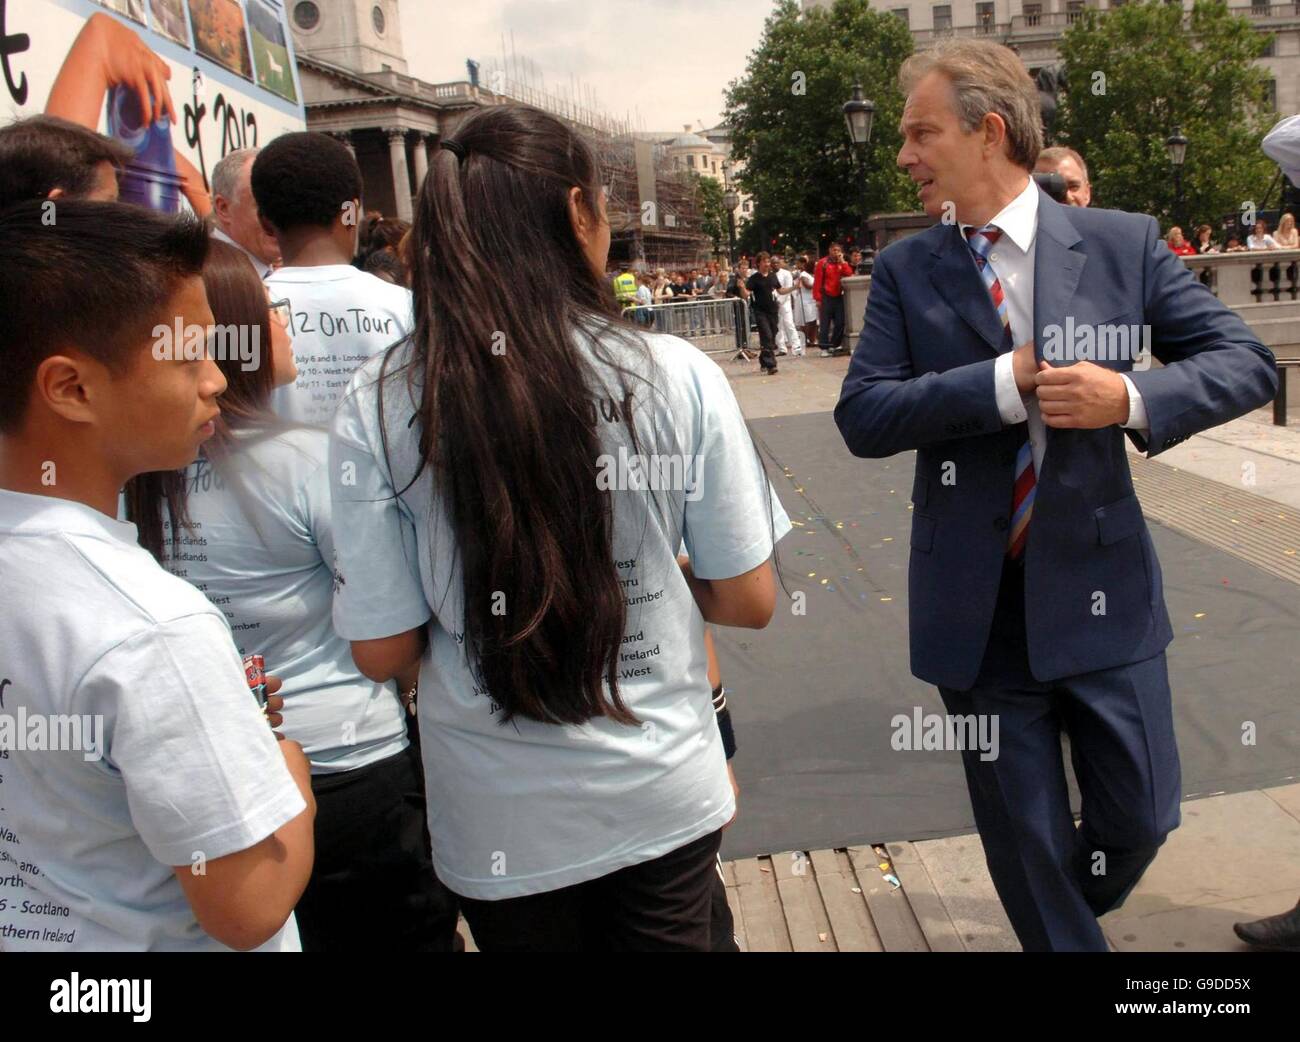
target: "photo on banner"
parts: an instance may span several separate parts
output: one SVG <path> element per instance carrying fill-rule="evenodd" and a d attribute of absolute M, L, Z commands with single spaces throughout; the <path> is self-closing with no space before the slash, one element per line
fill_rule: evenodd
<path fill-rule="evenodd" d="M 293 79 L 293 63 L 286 45 L 285 31 L 278 12 L 263 0 L 248 0 L 247 12 L 258 84 L 291 101 L 298 101 Z"/>
<path fill-rule="evenodd" d="M 199 53 L 240 75 L 251 80 L 253 76 L 242 10 L 237 0 L 188 0 L 196 48 Z"/>
<path fill-rule="evenodd" d="M 143 25 L 145 21 L 143 0 L 96 0 L 100 5 L 110 10 L 123 15 Z"/>
<path fill-rule="evenodd" d="M 150 0 L 151 26 L 155 31 L 186 47 L 190 45 L 186 16 L 184 10 L 184 0 Z"/>

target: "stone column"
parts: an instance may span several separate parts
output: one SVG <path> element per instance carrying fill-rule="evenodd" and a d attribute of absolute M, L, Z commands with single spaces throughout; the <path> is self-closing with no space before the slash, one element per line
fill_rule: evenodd
<path fill-rule="evenodd" d="M 406 154 L 406 132 L 404 128 L 396 127 L 389 127 L 384 129 L 389 143 L 391 169 L 397 215 L 400 220 L 411 221 L 413 217 L 412 199 Z"/>
<path fill-rule="evenodd" d="M 427 149 L 429 137 L 423 133 L 418 133 L 413 154 L 415 179 L 415 193 L 418 195 L 428 171 L 429 157 Z"/>

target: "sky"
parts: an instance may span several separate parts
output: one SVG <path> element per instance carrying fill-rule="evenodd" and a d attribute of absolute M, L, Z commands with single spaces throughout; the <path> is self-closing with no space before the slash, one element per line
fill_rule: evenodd
<path fill-rule="evenodd" d="M 549 89 L 569 85 L 571 74 L 594 91 L 599 106 L 608 116 L 630 117 L 644 131 L 678 131 L 684 124 L 714 126 L 721 120 L 726 84 L 743 73 L 749 52 L 758 45 L 764 21 L 774 5 L 770 0 L 471 0 L 448 5 L 444 0 L 400 0 L 402 30 L 410 74 L 433 83 L 466 79 L 465 59 L 474 58 L 484 66 L 494 57 L 500 60 L 503 34 L 508 55 L 512 29 L 515 53 L 537 63 Z"/>

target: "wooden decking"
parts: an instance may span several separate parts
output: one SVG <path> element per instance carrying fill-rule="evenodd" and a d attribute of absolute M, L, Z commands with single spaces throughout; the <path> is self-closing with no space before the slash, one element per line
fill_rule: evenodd
<path fill-rule="evenodd" d="M 910 843 L 782 853 L 724 863 L 724 874 L 741 951 L 828 952 L 965 950 L 951 921 Z"/>

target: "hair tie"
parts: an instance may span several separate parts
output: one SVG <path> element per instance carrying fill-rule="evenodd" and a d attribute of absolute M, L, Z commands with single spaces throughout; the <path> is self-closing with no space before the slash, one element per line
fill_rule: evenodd
<path fill-rule="evenodd" d="M 442 139 L 440 142 L 440 147 L 453 153 L 458 159 L 463 161 L 466 156 L 466 152 L 463 146 L 459 142 L 449 139 Z"/>

